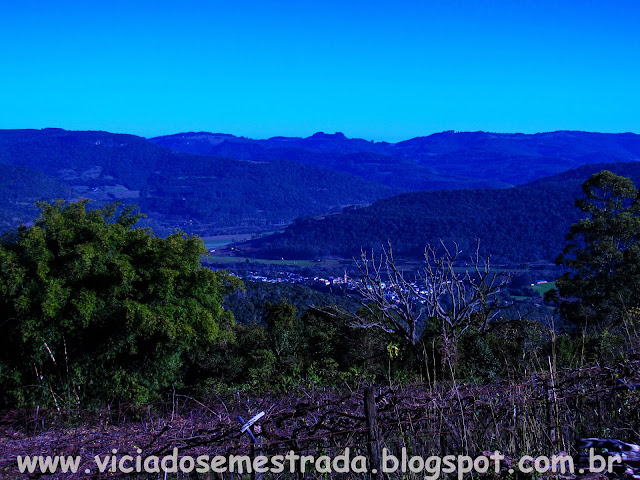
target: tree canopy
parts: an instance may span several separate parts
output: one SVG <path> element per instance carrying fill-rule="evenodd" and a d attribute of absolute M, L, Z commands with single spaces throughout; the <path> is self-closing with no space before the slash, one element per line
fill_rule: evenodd
<path fill-rule="evenodd" d="M 564 299 L 562 310 L 567 318 L 576 322 L 592 321 L 611 323 L 619 322 L 621 313 L 631 307 L 640 305 L 637 294 L 640 289 L 640 209 L 637 190 L 631 179 L 616 175 L 606 169 L 591 176 L 583 185 L 583 197 L 576 200 L 576 207 L 587 216 L 573 224 L 567 236 L 567 244 L 556 262 L 569 270 L 557 280 L 558 292 Z"/>
<path fill-rule="evenodd" d="M 61 405 L 122 400 L 138 403 L 149 401 L 169 385 L 179 384 L 181 372 L 189 358 L 222 338 L 234 318 L 220 306 L 229 278 L 201 266 L 200 259 L 204 246 L 201 239 L 179 233 L 161 239 L 148 229 L 135 227 L 141 216 L 134 208 L 111 205 L 98 209 L 88 209 L 86 201 L 67 204 L 61 201 L 54 204 L 40 204 L 42 211 L 34 225 L 21 228 L 2 240 L 0 248 L 0 391 L 6 392 L 4 401 L 9 404 Z"/>

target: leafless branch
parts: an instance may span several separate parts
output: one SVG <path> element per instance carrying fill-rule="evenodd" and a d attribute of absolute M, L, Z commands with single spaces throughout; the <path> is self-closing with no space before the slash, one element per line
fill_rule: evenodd
<path fill-rule="evenodd" d="M 360 259 L 355 262 L 360 275 L 354 284 L 355 292 L 363 307 L 359 314 L 349 314 L 352 326 L 358 328 L 375 328 L 400 337 L 414 346 L 421 340 L 425 321 L 438 322 L 440 339 L 449 352 L 444 355 L 450 360 L 455 354 L 455 346 L 459 338 L 472 327 L 482 332 L 504 306 L 500 305 L 498 294 L 511 279 L 513 274 L 491 271 L 490 258 L 481 258 L 479 241 L 467 263 L 460 262 L 462 253 L 457 244 L 449 247 L 442 242 L 438 248 L 427 245 L 424 252 L 424 266 L 420 271 L 411 273 L 401 270 L 393 255 L 393 250 L 390 244 L 376 257 L 374 253 L 368 254 L 362 251 Z"/>

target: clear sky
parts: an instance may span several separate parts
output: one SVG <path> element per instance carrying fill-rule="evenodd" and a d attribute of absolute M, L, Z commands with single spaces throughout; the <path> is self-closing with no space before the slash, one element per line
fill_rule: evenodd
<path fill-rule="evenodd" d="M 151 136 L 190 131 L 212 131 L 262 138 L 278 135 L 307 136 L 319 131 L 369 139 L 395 141 L 445 130 L 477 130 L 526 133 L 564 129 L 640 133 L 640 0 L 377 1 L 315 1 L 176 0 L 44 1 L 23 0 L 0 2 L 0 128 L 42 128 L 91 129 Z"/>

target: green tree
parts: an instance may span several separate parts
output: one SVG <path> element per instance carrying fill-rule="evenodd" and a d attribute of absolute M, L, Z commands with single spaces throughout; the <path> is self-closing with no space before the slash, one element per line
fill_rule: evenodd
<path fill-rule="evenodd" d="M 574 323 L 594 322 L 601 325 L 620 322 L 622 310 L 639 304 L 640 278 L 640 205 L 637 198 L 638 191 L 630 179 L 605 170 L 591 176 L 583 185 L 584 197 L 576 200 L 576 207 L 587 216 L 571 226 L 563 253 L 557 258 L 556 263 L 568 269 L 557 281 L 558 292 L 562 299 L 561 310 L 566 318 Z"/>
<path fill-rule="evenodd" d="M 88 209 L 85 201 L 67 204 L 61 201 L 54 204 L 40 204 L 42 212 L 33 226 L 21 228 L 0 243 L 0 390 L 7 394 L 3 401 L 11 404 L 64 406 L 121 400 L 142 403 L 154 398 L 171 384 L 180 385 L 181 375 L 186 363 L 225 335 L 234 318 L 220 306 L 225 289 L 231 287 L 228 277 L 200 266 L 200 258 L 205 246 L 200 238 L 178 233 L 160 239 L 147 229 L 135 227 L 141 216 L 133 209 L 110 205 L 100 209 Z"/>
<path fill-rule="evenodd" d="M 295 307 L 284 300 L 277 303 L 267 302 L 264 306 L 264 314 L 263 318 L 267 328 L 267 344 L 277 363 L 277 366 L 281 373 L 292 378 L 299 377 L 302 369 L 304 345 L 303 333 L 303 325 Z"/>

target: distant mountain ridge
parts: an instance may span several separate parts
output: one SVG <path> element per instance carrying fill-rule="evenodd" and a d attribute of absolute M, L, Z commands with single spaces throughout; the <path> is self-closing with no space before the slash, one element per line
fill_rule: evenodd
<path fill-rule="evenodd" d="M 394 194 L 391 188 L 348 174 L 284 160 L 273 162 L 260 162 L 177 153 L 136 136 L 103 132 L 76 132 L 57 129 L 38 130 L 0 130 L 0 165 L 38 172 L 33 179 L 50 179 L 52 188 L 43 190 L 41 198 L 49 200 L 57 190 L 66 188 L 64 198 L 85 197 L 99 204 L 114 200 L 138 204 L 143 212 L 149 215 L 151 224 L 165 233 L 177 227 L 192 232 L 203 234 L 226 233 L 230 229 L 236 231 L 259 231 L 282 227 L 298 216 L 323 213 L 346 205 L 367 203 Z M 7 218 L 14 218 L 13 223 L 32 220 L 36 209 L 21 210 L 19 215 L 11 214 L 12 204 L 6 204 Z M 11 196 L 11 188 L 7 187 L 2 196 Z"/>
<path fill-rule="evenodd" d="M 395 143 L 351 139 L 340 133 L 333 134 L 317 133 L 307 138 L 276 137 L 264 140 L 256 140 L 225 134 L 196 133 L 180 134 L 148 140 L 139 136 L 96 131 L 78 132 L 55 129 L 37 130 L 0 130 L 0 175 L 5 179 L 0 185 L 1 230 L 33 219 L 37 211 L 30 205 L 37 200 L 89 198 L 97 205 L 114 200 L 138 204 L 149 217 L 148 223 L 163 235 L 177 228 L 203 235 L 280 230 L 295 219 L 335 212 L 348 205 L 363 205 L 404 192 L 431 190 L 506 188 L 587 164 L 599 162 L 637 161 L 640 156 L 640 136 L 633 134 L 606 134 L 582 132 L 555 132 L 531 135 L 475 132 L 446 132 Z M 354 237 L 352 243 L 357 243 L 362 239 Z M 503 194 L 489 193 L 497 198 Z"/>
<path fill-rule="evenodd" d="M 227 134 L 187 133 L 153 138 L 149 141 L 176 151 L 207 155 L 222 156 L 260 161 L 284 159 L 350 173 L 404 191 L 432 190 L 458 188 L 500 188 L 528 183 L 533 180 L 591 163 L 608 162 L 628 162 L 640 160 L 640 136 L 632 133 L 614 134 L 566 131 L 532 134 L 520 134 L 448 131 L 395 143 L 372 142 L 361 139 L 349 139 L 343 133 L 327 134 L 320 132 L 306 138 L 278 137 L 262 140 L 231 136 Z"/>

